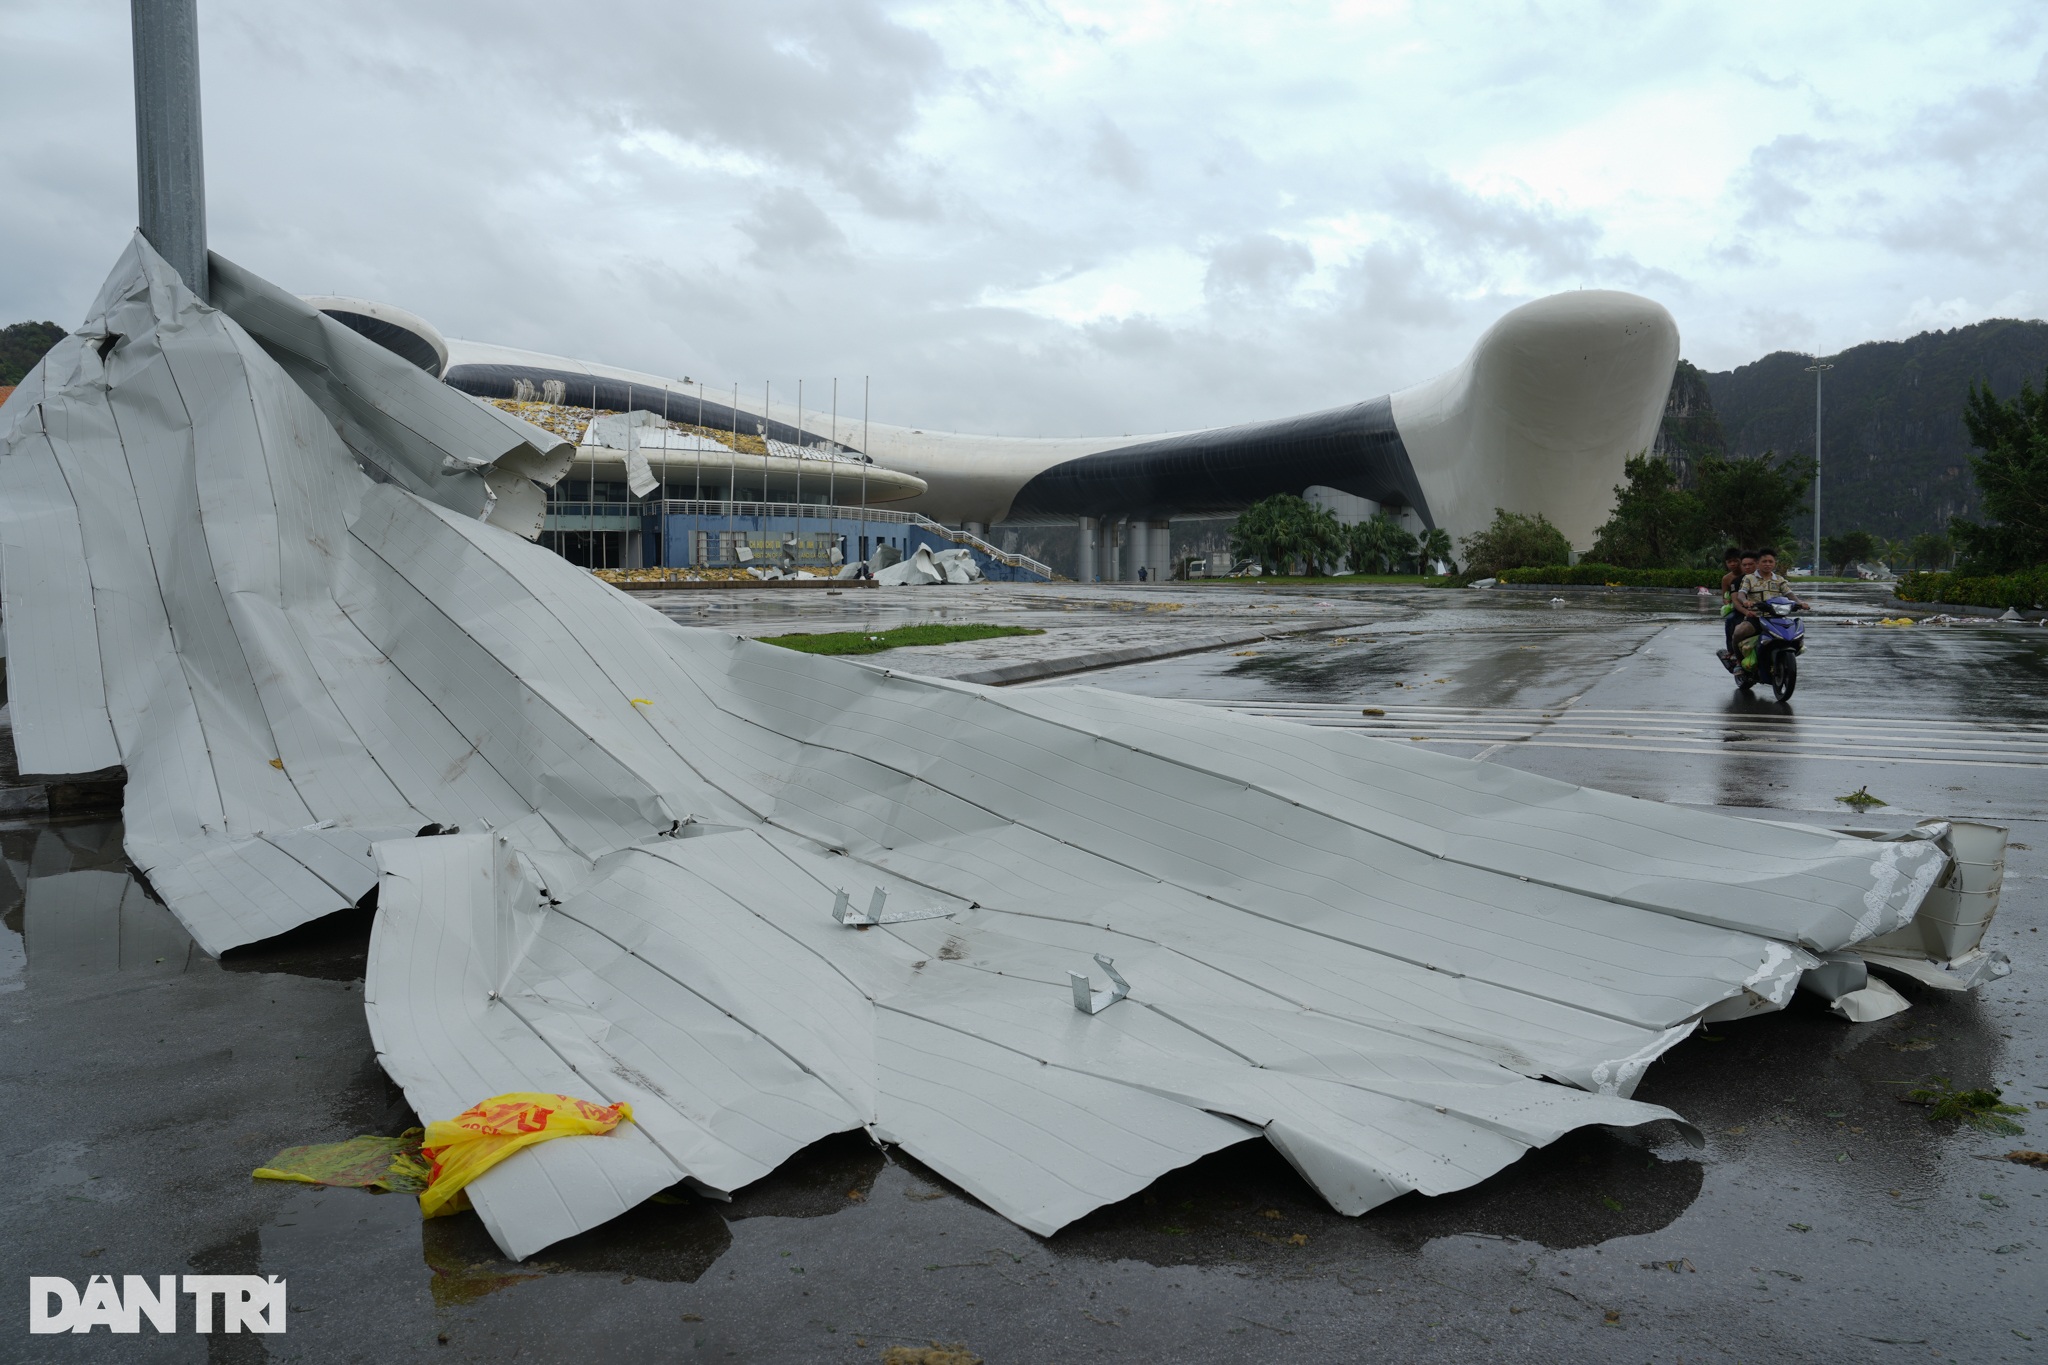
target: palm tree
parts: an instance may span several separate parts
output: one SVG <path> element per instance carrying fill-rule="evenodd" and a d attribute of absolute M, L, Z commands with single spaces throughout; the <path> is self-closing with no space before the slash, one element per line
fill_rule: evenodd
<path fill-rule="evenodd" d="M 1441 562 L 1451 574 L 1456 572 L 1456 566 L 1452 559 L 1453 547 L 1452 540 L 1447 530 L 1438 527 L 1427 530 L 1421 538 L 1421 552 L 1424 563 L 1421 571 L 1428 573 L 1430 565 Z"/>

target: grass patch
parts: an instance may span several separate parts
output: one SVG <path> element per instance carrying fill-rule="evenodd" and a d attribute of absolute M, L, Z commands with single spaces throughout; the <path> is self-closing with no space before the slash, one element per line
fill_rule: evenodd
<path fill-rule="evenodd" d="M 1042 629 L 970 623 L 899 626 L 882 632 L 849 631 L 821 633 L 797 633 L 761 638 L 761 642 L 805 653 L 824 655 L 850 655 L 871 654 L 901 647 L 938 645 L 1013 636 L 1044 634 Z"/>
<path fill-rule="evenodd" d="M 1867 792 L 1866 786 L 1852 793 L 1834 798 L 1838 802 L 1850 805 L 1859 811 L 1885 806 L 1889 803 Z"/>
<path fill-rule="evenodd" d="M 1275 585 L 1324 587 L 1362 585 L 1434 586 L 1453 586 L 1463 581 L 1449 576 L 1402 574 L 1347 574 L 1314 576 L 1268 576 L 1237 578 L 1199 578 L 1175 581 L 1173 586 L 1223 585 L 1246 586 Z"/>

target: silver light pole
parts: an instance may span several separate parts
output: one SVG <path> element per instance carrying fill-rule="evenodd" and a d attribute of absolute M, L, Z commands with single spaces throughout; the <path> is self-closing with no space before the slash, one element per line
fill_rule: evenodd
<path fill-rule="evenodd" d="M 863 426 L 861 482 L 861 535 L 864 542 L 868 542 L 868 552 L 864 559 L 872 565 L 874 549 L 867 520 L 868 495 L 867 491 L 870 436 L 870 377 L 863 376 Z"/>
<path fill-rule="evenodd" d="M 1813 489 L 1814 515 L 1813 549 L 1814 553 L 1814 577 L 1822 576 L 1821 523 L 1822 394 L 1822 379 L 1825 372 L 1835 367 L 1823 361 L 1816 355 L 1814 364 L 1805 368 L 1816 375 L 1816 426 L 1815 469 Z"/>
<path fill-rule="evenodd" d="M 144 237 L 202 301 L 210 299 L 205 204 L 196 0 L 131 0 L 132 52 L 136 128 L 139 226 Z"/>
<path fill-rule="evenodd" d="M 830 462 L 827 467 L 828 473 L 828 504 L 831 508 L 828 533 L 832 544 L 836 544 L 836 465 L 838 458 L 836 419 L 837 395 L 837 380 L 835 376 L 832 382 L 830 425 L 827 451 Z"/>

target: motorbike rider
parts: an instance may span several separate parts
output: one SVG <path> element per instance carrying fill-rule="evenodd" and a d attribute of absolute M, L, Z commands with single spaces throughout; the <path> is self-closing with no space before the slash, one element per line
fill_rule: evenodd
<path fill-rule="evenodd" d="M 1756 552 L 1754 569 L 1743 577 L 1734 594 L 1734 604 L 1741 617 L 1731 636 L 1732 666 L 1739 667 L 1743 643 L 1760 632 L 1758 605 L 1772 598 L 1783 597 L 1790 599 L 1796 610 L 1806 610 L 1808 605 L 1791 593 L 1788 581 L 1777 573 L 1777 560 L 1773 549 L 1761 548 Z"/>
<path fill-rule="evenodd" d="M 1742 619 L 1734 605 L 1734 592 L 1744 577 L 1755 569 L 1755 555 L 1736 546 L 1730 546 L 1724 552 L 1724 573 L 1721 581 L 1722 615 L 1724 630 L 1724 648 L 1716 655 L 1727 667 L 1734 668 L 1734 658 L 1733 630 Z"/>

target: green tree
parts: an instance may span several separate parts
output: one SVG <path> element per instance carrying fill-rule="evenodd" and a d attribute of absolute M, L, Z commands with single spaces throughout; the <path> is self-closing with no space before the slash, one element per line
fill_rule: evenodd
<path fill-rule="evenodd" d="M 1466 574 L 1477 577 L 1497 576 L 1508 568 L 1541 567 L 1569 564 L 1571 552 L 1567 538 L 1542 515 L 1528 516 L 1496 508 L 1495 519 L 1485 530 L 1461 539 Z"/>
<path fill-rule="evenodd" d="M 1680 487 L 1676 469 L 1665 459 L 1644 454 L 1627 460 L 1625 467 L 1626 484 L 1615 486 L 1615 505 L 1608 521 L 1598 529 L 1589 560 L 1631 568 L 1683 568 L 1697 550 L 1704 535 L 1698 497 Z"/>
<path fill-rule="evenodd" d="M 1909 544 L 1906 559 L 1917 569 L 1929 572 L 1936 572 L 1947 568 L 1953 559 L 1953 546 L 1948 536 L 1933 532 L 1916 535 Z"/>
<path fill-rule="evenodd" d="M 1238 517 L 1229 534 L 1233 556 L 1257 560 L 1267 574 L 1280 574 L 1299 561 L 1311 575 L 1321 575 L 1345 553 L 1343 529 L 1330 511 L 1291 494 L 1279 494 L 1254 504 Z"/>
<path fill-rule="evenodd" d="M 1452 557 L 1454 547 L 1448 531 L 1439 527 L 1429 529 L 1421 539 L 1422 572 L 1429 572 L 1432 565 L 1442 562 L 1453 575 L 1458 571 Z"/>
<path fill-rule="evenodd" d="M 1401 526 L 1399 519 L 1382 510 L 1370 518 L 1344 528 L 1351 571 L 1358 573 L 1392 573 L 1401 571 L 1402 566 L 1413 559 L 1421 544 L 1416 537 Z"/>
<path fill-rule="evenodd" d="M 1782 547 L 1793 540 L 1791 518 L 1806 510 L 1805 498 L 1812 481 L 1812 462 L 1804 457 L 1779 458 L 1769 451 L 1760 457 L 1725 459 L 1708 455 L 1695 463 L 1695 494 L 1706 539 L 1736 544 L 1743 548 Z"/>
<path fill-rule="evenodd" d="M 1964 416 L 1973 446 L 1984 453 L 1970 457 L 1972 470 L 1991 521 L 1985 526 L 1956 517 L 1950 528 L 1968 568 L 1980 573 L 2005 573 L 2048 564 L 2048 389 L 2038 394 L 2030 383 L 2022 383 L 2018 396 L 2007 403 L 1996 398 L 1989 385 L 1972 383 Z"/>
<path fill-rule="evenodd" d="M 1822 538 L 1823 558 L 1834 565 L 1837 576 L 1850 572 L 1857 563 L 1871 560 L 1876 557 L 1879 547 L 1876 538 L 1866 531 L 1858 530 Z"/>
<path fill-rule="evenodd" d="M 0 388 L 19 384 L 41 359 L 47 351 L 67 334 L 53 322 L 22 322 L 0 328 Z"/>

